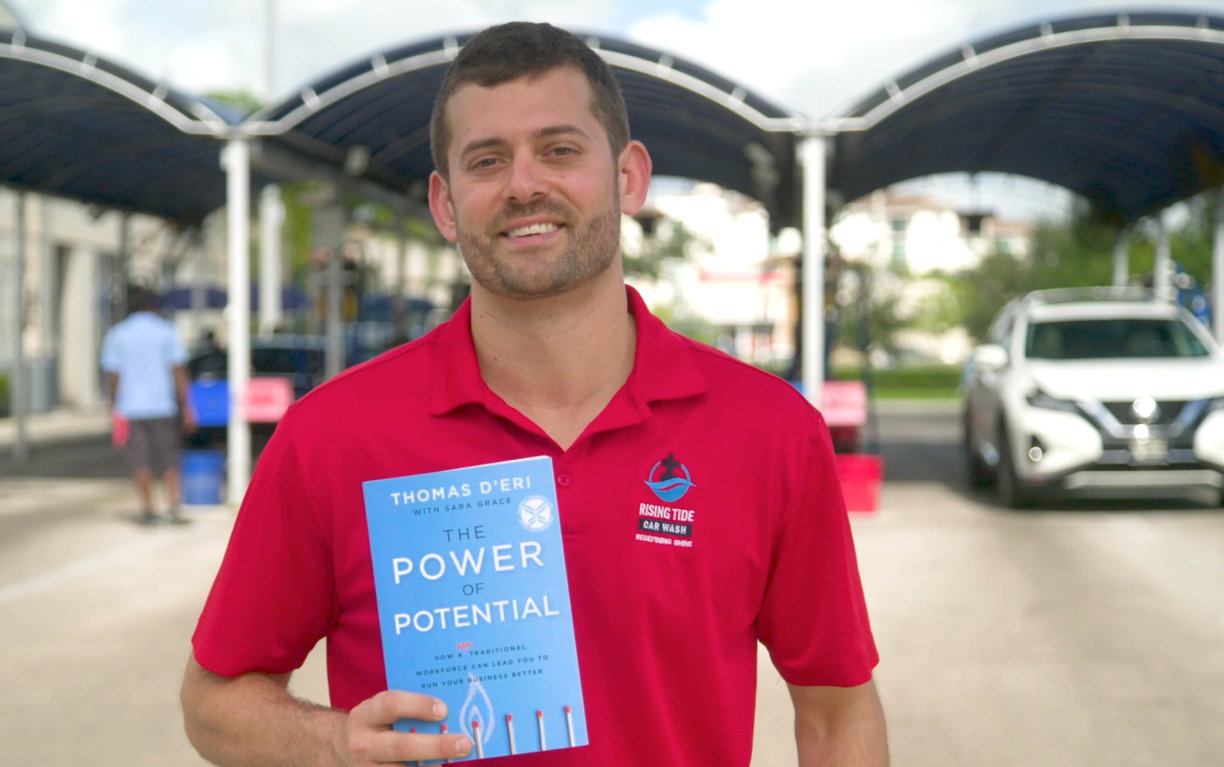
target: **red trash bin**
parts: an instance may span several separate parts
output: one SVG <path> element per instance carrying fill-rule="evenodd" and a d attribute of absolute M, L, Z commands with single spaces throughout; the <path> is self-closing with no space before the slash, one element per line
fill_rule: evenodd
<path fill-rule="evenodd" d="M 835 456 L 847 511 L 856 512 L 873 512 L 877 510 L 879 490 L 883 471 L 883 457 L 876 455 L 843 453 Z"/>

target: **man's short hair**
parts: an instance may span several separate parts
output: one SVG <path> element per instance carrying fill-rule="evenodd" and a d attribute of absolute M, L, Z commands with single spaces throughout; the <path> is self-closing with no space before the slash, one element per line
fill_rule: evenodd
<path fill-rule="evenodd" d="M 129 286 L 127 290 L 126 301 L 126 309 L 129 314 L 140 312 L 152 311 L 156 309 L 157 300 L 155 294 L 146 288 L 141 286 Z"/>
<path fill-rule="evenodd" d="M 619 85 L 607 63 L 576 35 L 545 23 L 513 22 L 487 28 L 470 39 L 449 66 L 437 96 L 431 118 L 430 132 L 432 156 L 439 173 L 446 179 L 449 171 L 447 158 L 451 137 L 445 108 L 460 85 L 470 82 L 487 88 L 524 77 L 538 78 L 559 67 L 572 67 L 584 73 L 592 89 L 592 112 L 607 134 L 613 157 L 617 157 L 630 139 L 627 111 Z"/>

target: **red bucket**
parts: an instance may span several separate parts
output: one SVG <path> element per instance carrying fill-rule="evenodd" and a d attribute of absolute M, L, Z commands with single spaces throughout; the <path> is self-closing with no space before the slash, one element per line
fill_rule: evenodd
<path fill-rule="evenodd" d="M 883 472 L 883 458 L 877 455 L 857 454 L 839 454 L 835 456 L 847 511 L 855 512 L 873 512 L 877 510 L 879 490 Z"/>

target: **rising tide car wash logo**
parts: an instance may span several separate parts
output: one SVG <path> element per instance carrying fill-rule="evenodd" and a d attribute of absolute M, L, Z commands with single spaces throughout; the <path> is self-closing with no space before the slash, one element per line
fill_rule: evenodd
<path fill-rule="evenodd" d="M 684 496 L 690 488 L 695 486 L 692 482 L 689 472 L 685 465 L 675 460 L 674 454 L 669 452 L 666 458 L 655 462 L 651 469 L 645 482 L 659 499 L 665 502 L 675 502 Z M 682 477 L 677 474 L 677 469 L 684 473 Z"/>

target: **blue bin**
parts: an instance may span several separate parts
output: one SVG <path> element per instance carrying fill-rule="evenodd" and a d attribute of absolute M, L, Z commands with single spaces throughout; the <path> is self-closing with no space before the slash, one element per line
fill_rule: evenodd
<path fill-rule="evenodd" d="M 181 453 L 181 467 L 180 474 L 182 502 L 187 505 L 221 505 L 224 480 L 225 456 L 224 451 L 214 450 L 188 450 Z"/>
<path fill-rule="evenodd" d="M 191 382 L 189 396 L 196 415 L 197 425 L 201 427 L 219 427 L 228 425 L 229 409 L 229 393 L 227 380 L 203 380 Z"/>

